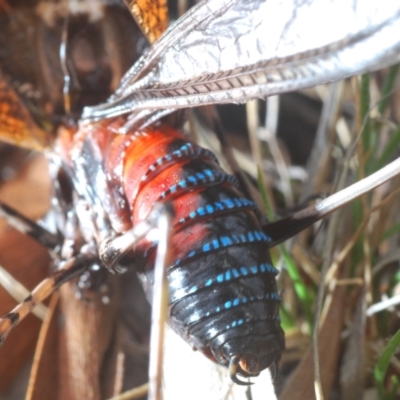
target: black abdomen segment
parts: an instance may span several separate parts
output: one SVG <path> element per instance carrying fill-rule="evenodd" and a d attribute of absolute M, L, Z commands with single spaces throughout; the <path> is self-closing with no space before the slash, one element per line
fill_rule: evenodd
<path fill-rule="evenodd" d="M 279 297 L 275 278 L 277 273 L 276 269 L 272 266 L 268 250 L 269 239 L 262 230 L 261 225 L 254 211 L 254 204 L 242 196 L 236 187 L 234 178 L 224 172 L 207 153 L 196 145 L 189 144 L 196 147 L 196 156 L 182 162 L 182 157 L 174 157 L 179 159 L 181 181 L 169 187 L 160 188 L 159 200 L 170 200 L 173 204 L 178 205 L 183 196 L 193 192 L 197 206 L 176 222 L 175 233 L 172 240 L 175 248 L 179 248 L 186 243 L 192 232 L 202 232 L 191 248 L 172 262 L 167 272 L 170 294 L 169 322 L 173 329 L 193 346 L 208 354 L 212 353 L 220 364 L 228 365 L 230 356 L 257 352 L 253 345 L 246 346 L 249 336 L 260 338 L 274 336 L 281 350 L 284 346 L 283 333 L 279 324 Z M 157 168 L 165 173 L 166 167 L 161 164 L 151 167 L 151 177 L 157 176 Z M 152 271 L 147 272 L 147 282 L 152 280 Z M 172 151 L 170 158 L 167 154 L 164 158 L 169 161 L 172 157 Z M 167 168 L 176 168 L 170 163 Z M 226 348 L 231 353 L 226 355 Z"/>
<path fill-rule="evenodd" d="M 169 269 L 168 274 L 171 301 L 170 308 L 170 325 L 192 345 L 201 350 L 211 349 L 217 358 L 218 348 L 229 339 L 245 336 L 251 334 L 281 333 L 278 314 L 280 298 L 277 292 L 276 278 L 277 270 L 272 266 L 267 248 L 268 239 L 258 230 L 258 224 L 252 224 L 250 212 L 224 215 L 204 223 L 210 226 L 210 231 L 217 226 L 214 233 L 216 239 L 205 242 L 206 252 L 200 248 L 193 250 L 197 255 L 179 261 Z M 215 241 L 221 241 L 219 248 L 209 249 L 209 244 Z"/>

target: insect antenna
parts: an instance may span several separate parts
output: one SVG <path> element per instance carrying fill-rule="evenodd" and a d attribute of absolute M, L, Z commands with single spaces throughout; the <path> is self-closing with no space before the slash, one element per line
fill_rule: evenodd
<path fill-rule="evenodd" d="M 10 332 L 19 322 L 29 314 L 36 305 L 42 302 L 50 296 L 59 286 L 84 272 L 88 265 L 95 258 L 91 255 L 80 255 L 69 260 L 62 265 L 60 269 L 51 276 L 45 279 L 35 287 L 31 293 L 23 302 L 19 304 L 10 312 L 1 318 L 0 319 L 0 345 L 2 345 Z"/>
<path fill-rule="evenodd" d="M 56 250 L 61 244 L 61 239 L 58 235 L 54 234 L 41 226 L 37 223 L 24 216 L 14 209 L 5 204 L 0 201 L 0 217 L 2 217 L 13 227 L 22 233 L 27 235 L 31 237 L 48 249 L 52 251 Z"/>

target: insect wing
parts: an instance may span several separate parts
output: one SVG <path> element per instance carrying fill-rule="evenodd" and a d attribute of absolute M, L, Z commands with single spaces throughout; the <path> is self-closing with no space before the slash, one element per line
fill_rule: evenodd
<path fill-rule="evenodd" d="M 29 111 L 20 98 L 7 81 L 3 79 L 0 71 L 0 140 L 6 141 L 12 144 L 37 150 L 42 150 L 50 144 L 50 137 L 42 130 L 37 126 Z"/>
<path fill-rule="evenodd" d="M 131 13 L 151 44 L 165 31 L 168 25 L 168 12 L 166 0 L 125 0 L 126 3 Z"/>
<path fill-rule="evenodd" d="M 388 0 L 378 4 L 368 0 L 340 1 L 288 2 L 258 0 L 250 2 L 226 0 L 207 0 L 192 9 L 166 31 L 157 43 L 139 60 L 125 76 L 115 94 L 107 104 L 85 109 L 83 118 L 98 119 L 111 117 L 131 112 L 131 119 L 149 117 L 161 109 L 173 110 L 186 107 L 217 103 L 232 103 L 317 85 L 392 64 L 400 59 L 400 43 L 396 32 L 400 27 L 400 5 Z"/>

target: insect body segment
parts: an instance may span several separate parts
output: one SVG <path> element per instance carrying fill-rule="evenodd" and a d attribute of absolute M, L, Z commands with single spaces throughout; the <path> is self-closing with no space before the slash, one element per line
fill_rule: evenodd
<path fill-rule="evenodd" d="M 186 137 L 169 127 L 161 126 L 160 128 L 118 135 L 104 129 L 90 131 L 85 141 L 92 147 L 92 153 L 106 154 L 102 162 L 108 181 L 108 187 L 115 191 L 123 188 L 124 199 L 129 209 L 129 217 L 125 215 L 125 224 L 128 219 L 133 227 L 146 220 L 156 202 L 170 201 L 173 205 L 175 212 L 171 242 L 172 260 L 167 270 L 167 278 L 170 292 L 169 319 L 171 327 L 190 344 L 221 364 L 230 367 L 233 380 L 238 383 L 243 383 L 235 375 L 254 376 L 277 360 L 284 347 L 284 339 L 278 316 L 279 299 L 275 278 L 277 272 L 271 263 L 268 251 L 269 238 L 264 232 L 255 212 L 255 205 L 240 193 L 236 179 L 222 170 L 212 153 L 188 141 Z M 156 243 L 150 240 L 143 239 L 134 247 L 132 257 L 128 254 L 120 263 L 108 264 L 112 271 L 120 272 L 133 266 L 139 271 L 148 297 L 152 298 L 153 269 Z M 87 177 L 98 167 L 86 163 Z"/>

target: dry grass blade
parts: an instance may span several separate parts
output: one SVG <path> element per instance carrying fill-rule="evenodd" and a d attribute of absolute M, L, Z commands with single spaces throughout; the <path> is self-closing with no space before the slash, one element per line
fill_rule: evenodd
<path fill-rule="evenodd" d="M 52 400 L 58 396 L 58 351 L 59 299 L 58 292 L 52 296 L 49 306 L 49 310 L 47 314 L 41 330 L 36 349 L 26 396 L 26 400 Z"/>
<path fill-rule="evenodd" d="M 367 309 L 367 316 L 371 316 L 376 313 L 393 307 L 400 304 L 400 295 L 398 295 L 391 298 L 382 301 L 371 306 Z"/>
<path fill-rule="evenodd" d="M 331 297 L 326 313 L 329 317 L 325 318 L 319 331 L 318 350 L 320 358 L 321 371 L 321 382 L 324 395 L 327 399 L 336 377 L 341 343 L 341 334 L 345 305 L 345 288 L 341 286 L 336 286 L 332 292 Z M 317 399 L 313 388 L 315 379 L 313 371 L 313 350 L 311 346 L 304 356 L 291 377 L 288 380 L 284 389 L 278 398 L 281 400 L 290 400 L 294 399 L 311 400 Z"/>
<path fill-rule="evenodd" d="M 0 266 L 0 281 L 3 288 L 18 302 L 22 302 L 30 294 L 29 290 L 10 274 L 7 270 Z M 45 317 L 47 310 L 46 306 L 42 304 L 38 304 L 31 313 L 41 319 L 42 321 Z"/>
<path fill-rule="evenodd" d="M 258 103 L 256 100 L 252 100 L 246 103 L 247 119 L 247 127 L 249 134 L 249 138 L 251 150 L 251 154 L 253 159 L 253 163 L 257 166 L 261 167 L 263 163 L 263 159 L 262 148 L 261 143 L 258 137 L 259 124 L 258 119 Z M 262 177 L 265 187 L 265 192 L 269 202 L 269 204 L 274 205 L 274 200 L 272 195 L 270 192 L 270 182 L 267 175 L 261 170 Z M 262 210 L 264 208 L 259 206 Z"/>
<path fill-rule="evenodd" d="M 332 143 L 335 132 L 334 128 L 338 117 L 343 89 L 343 82 L 337 82 L 329 86 L 329 92 L 323 102 L 323 108 L 320 119 L 312 151 L 308 161 L 307 168 L 308 176 L 314 178 L 307 181 L 302 191 L 302 197 L 301 201 L 305 200 L 318 190 L 323 183 L 325 181 L 331 165 L 331 150 L 328 144 Z"/>
<path fill-rule="evenodd" d="M 198 109 L 199 120 L 192 120 L 191 129 L 192 137 L 201 138 L 210 144 L 213 140 L 212 136 L 209 134 L 216 135 L 219 143 L 212 146 L 214 153 L 219 154 L 220 152 L 232 172 L 233 172 L 240 182 L 245 193 L 257 204 L 260 209 L 262 209 L 262 201 L 259 192 L 250 181 L 243 168 L 243 158 L 242 158 L 240 167 L 237 160 L 238 156 L 238 152 L 233 147 L 223 127 L 222 122 L 216 107 L 212 105 L 213 106 L 205 106 Z M 247 164 L 256 171 L 253 161 L 252 160 Z M 206 125 L 210 130 L 206 129 Z"/>
<path fill-rule="evenodd" d="M 147 383 L 140 386 L 125 392 L 119 395 L 113 397 L 108 400 L 132 400 L 141 398 L 146 395 L 147 395 L 149 388 L 149 384 Z"/>
<path fill-rule="evenodd" d="M 343 362 L 340 372 L 340 379 L 342 399 L 345 400 L 361 399 L 363 397 L 364 387 L 365 359 L 364 349 L 365 343 L 365 337 L 366 315 L 365 311 L 366 307 L 366 303 L 365 288 L 360 293 L 358 298 L 354 316 L 350 329 L 350 333 L 344 353 Z"/>
<path fill-rule="evenodd" d="M 149 385 L 149 400 L 159 400 L 163 397 L 161 393 L 162 387 L 162 382 L 163 348 L 164 332 L 167 315 L 168 301 L 168 291 L 166 275 L 166 270 L 169 264 L 170 259 L 172 215 L 170 210 L 164 209 L 160 214 L 158 224 L 159 238 L 155 263 L 154 280 L 154 290 L 152 314 L 152 324 L 150 340 L 150 346 Z"/>

